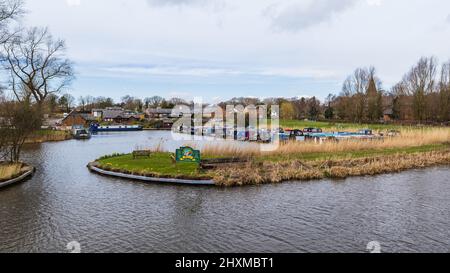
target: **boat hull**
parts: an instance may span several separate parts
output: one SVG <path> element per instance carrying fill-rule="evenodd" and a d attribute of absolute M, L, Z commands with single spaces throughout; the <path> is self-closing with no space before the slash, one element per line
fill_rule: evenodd
<path fill-rule="evenodd" d="M 108 127 L 110 126 L 102 127 L 98 127 L 94 126 L 90 128 L 90 131 L 94 133 L 101 132 L 121 132 L 138 131 L 142 131 L 144 127 L 140 126 L 114 126 Z"/>

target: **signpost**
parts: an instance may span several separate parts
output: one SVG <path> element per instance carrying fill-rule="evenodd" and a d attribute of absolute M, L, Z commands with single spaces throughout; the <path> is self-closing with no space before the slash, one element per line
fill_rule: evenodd
<path fill-rule="evenodd" d="M 193 148 L 189 147 L 182 147 L 176 150 L 176 162 L 181 162 L 196 163 L 200 164 L 201 162 L 201 155 L 199 150 L 194 150 Z"/>

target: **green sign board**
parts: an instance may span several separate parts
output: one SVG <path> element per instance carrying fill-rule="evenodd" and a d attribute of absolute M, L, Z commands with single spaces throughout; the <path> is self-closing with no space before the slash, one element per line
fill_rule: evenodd
<path fill-rule="evenodd" d="M 176 150 L 176 161 L 179 162 L 188 162 L 199 163 L 201 162 L 201 158 L 200 151 L 198 150 L 194 150 L 193 148 L 189 147 L 180 147 L 182 148 Z"/>

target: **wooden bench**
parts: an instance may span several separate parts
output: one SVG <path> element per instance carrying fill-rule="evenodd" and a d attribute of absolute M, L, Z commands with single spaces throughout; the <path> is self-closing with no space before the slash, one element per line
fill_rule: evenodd
<path fill-rule="evenodd" d="M 145 150 L 135 150 L 137 151 L 133 151 L 132 156 L 133 154 L 133 159 L 135 159 L 139 157 L 150 157 L 151 155 L 151 151 Z"/>

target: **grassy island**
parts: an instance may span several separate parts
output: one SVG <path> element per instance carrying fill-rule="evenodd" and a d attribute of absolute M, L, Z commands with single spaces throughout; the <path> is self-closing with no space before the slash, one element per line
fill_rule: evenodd
<path fill-rule="evenodd" d="M 201 170 L 197 164 L 193 163 L 173 163 L 172 153 L 157 152 L 150 154 L 150 157 L 141 157 L 134 159 L 132 154 L 121 154 L 102 157 L 95 162 L 96 166 L 104 170 L 118 172 L 128 174 L 132 174 L 151 177 L 186 179 L 212 179 L 206 172 Z"/>
<path fill-rule="evenodd" d="M 239 146 L 213 143 L 202 147 L 202 160 L 221 159 L 239 159 L 240 163 L 224 164 L 218 164 L 212 168 L 202 168 L 202 164 L 175 163 L 173 154 L 161 152 L 159 148 L 150 157 L 134 159 L 131 154 L 107 156 L 99 159 L 93 163 L 96 167 L 108 171 L 152 177 L 167 178 L 210 180 L 221 186 L 232 186 L 274 183 L 292 180 L 296 181 L 329 178 L 343 178 L 353 176 L 373 175 L 426 167 L 437 165 L 450 165 L 450 127 L 395 127 L 399 134 L 395 136 L 371 140 L 346 140 L 335 142 L 327 142 L 320 144 L 312 142 L 292 142 L 282 143 L 277 150 L 270 152 L 262 152 L 258 145 Z M 294 128 L 303 125 L 322 128 L 326 131 L 335 131 L 341 129 L 325 123 L 292 123 Z M 381 127 L 377 130 L 391 131 L 393 127 Z"/>

